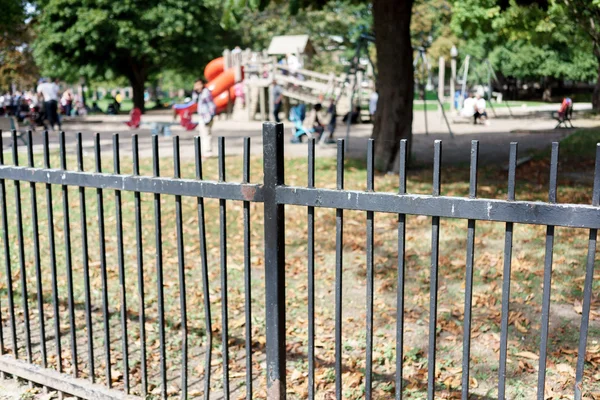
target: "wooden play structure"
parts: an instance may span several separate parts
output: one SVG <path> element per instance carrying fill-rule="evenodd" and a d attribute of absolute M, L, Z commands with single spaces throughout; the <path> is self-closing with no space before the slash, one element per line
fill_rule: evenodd
<path fill-rule="evenodd" d="M 227 113 L 237 119 L 260 120 L 265 121 L 274 119 L 270 111 L 273 107 L 273 87 L 275 82 L 282 87 L 285 106 L 301 103 L 311 105 L 325 102 L 332 98 L 336 99 L 338 115 L 343 115 L 351 109 L 351 100 L 365 109 L 374 87 L 374 81 L 368 72 L 360 70 L 339 75 L 322 73 L 303 68 L 310 60 L 315 51 L 307 35 L 296 35 L 294 36 L 278 36 L 274 37 L 269 48 L 257 53 L 247 49 L 224 50 L 222 58 L 225 72 L 232 70 L 231 76 L 235 76 L 235 84 L 242 84 L 243 96 L 235 96 L 232 89 Z M 297 65 L 288 65 L 285 59 L 299 60 Z M 284 107 L 287 116 L 288 109 Z"/>

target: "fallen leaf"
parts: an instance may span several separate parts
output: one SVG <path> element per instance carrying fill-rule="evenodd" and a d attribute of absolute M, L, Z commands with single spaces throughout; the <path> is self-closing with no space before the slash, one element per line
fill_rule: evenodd
<path fill-rule="evenodd" d="M 538 360 L 539 358 L 540 357 L 536 354 L 528 351 L 524 351 L 522 352 L 516 353 L 515 356 L 533 360 Z"/>
<path fill-rule="evenodd" d="M 575 376 L 575 372 L 572 366 L 571 365 L 562 363 L 564 364 L 558 364 L 555 366 L 556 370 L 560 373 L 566 373 L 572 376 Z"/>

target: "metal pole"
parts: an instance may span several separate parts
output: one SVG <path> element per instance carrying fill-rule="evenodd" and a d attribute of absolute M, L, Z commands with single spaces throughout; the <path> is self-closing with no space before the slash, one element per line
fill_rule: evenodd
<path fill-rule="evenodd" d="M 462 109 L 466 87 L 468 77 L 469 67 L 470 56 L 468 54 L 465 59 L 464 66 L 463 79 L 461 89 L 461 94 L 459 104 L 459 108 Z"/>
<path fill-rule="evenodd" d="M 456 112 L 455 97 L 456 71 L 457 64 L 456 63 L 456 57 L 452 57 L 451 60 L 451 70 L 450 91 L 450 100 L 451 104 L 450 109 L 452 113 Z"/>
<path fill-rule="evenodd" d="M 423 97 L 425 128 L 425 134 L 428 135 L 428 130 L 427 107 L 426 94 L 428 85 L 421 82 L 421 86 L 423 89 Z M 421 69 L 424 74 L 428 72 L 426 55 L 424 51 L 420 49 L 419 54 L 419 58 L 422 62 Z M 429 81 L 430 77 L 427 73 L 427 81 Z M 418 78 L 421 79 L 422 77 Z"/>
<path fill-rule="evenodd" d="M 356 86 L 357 77 L 355 72 L 355 74 L 351 76 L 352 81 L 350 97 L 350 109 L 348 114 L 347 125 L 346 133 L 345 148 L 346 152 L 348 150 L 350 135 L 351 124 L 353 107 L 354 99 L 354 94 Z"/>
<path fill-rule="evenodd" d="M 439 60 L 438 82 L 438 98 L 443 101 L 444 97 L 445 81 L 445 61 L 444 57 L 440 57 Z"/>
<path fill-rule="evenodd" d="M 286 400 L 286 365 L 285 326 L 285 248 L 284 205 L 276 202 L 276 187 L 284 185 L 284 161 L 283 157 L 284 127 L 282 123 L 264 122 L 263 126 L 264 194 L 264 220 L 266 299 L 266 318 L 267 398 L 275 400 Z"/>

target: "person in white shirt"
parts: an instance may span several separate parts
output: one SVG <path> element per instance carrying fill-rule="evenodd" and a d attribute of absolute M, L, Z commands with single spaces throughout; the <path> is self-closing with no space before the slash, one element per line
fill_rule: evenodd
<path fill-rule="evenodd" d="M 378 98 L 378 91 L 373 91 L 369 99 L 369 112 L 371 117 L 371 121 L 374 121 L 374 116 L 377 108 Z"/>
<path fill-rule="evenodd" d="M 462 109 L 460 111 L 461 116 L 470 118 L 474 116 L 475 114 L 476 100 L 474 97 L 470 96 L 464 100 Z"/>
<path fill-rule="evenodd" d="M 299 73 L 298 75 L 298 70 L 302 69 L 302 64 L 299 58 L 295 55 L 291 53 L 287 55 L 286 60 L 290 75 L 297 77 L 298 79 L 302 79 L 302 78 Z"/>
<path fill-rule="evenodd" d="M 44 79 L 38 86 L 36 93 L 43 95 L 44 106 L 46 117 L 52 129 L 55 130 L 56 123 L 61 130 L 61 125 L 57 110 L 58 108 L 59 92 L 59 88 L 57 84 L 53 82 L 50 82 Z"/>
<path fill-rule="evenodd" d="M 487 121 L 486 102 L 485 100 L 480 93 L 477 93 L 476 96 L 475 105 L 474 120 L 474 124 L 477 124 L 477 120 L 480 119 L 484 124 L 488 125 L 490 123 Z"/>

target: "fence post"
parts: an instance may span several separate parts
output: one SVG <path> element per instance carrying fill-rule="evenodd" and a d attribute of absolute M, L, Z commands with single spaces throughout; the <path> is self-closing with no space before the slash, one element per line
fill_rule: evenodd
<path fill-rule="evenodd" d="M 276 203 L 276 187 L 284 183 L 283 143 L 284 137 L 284 128 L 282 123 L 264 122 L 263 126 L 264 198 L 264 236 L 265 248 L 266 312 L 266 344 L 267 366 L 267 399 L 272 400 L 286 400 L 286 361 L 285 328 L 285 248 L 284 205 Z"/>

